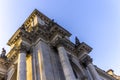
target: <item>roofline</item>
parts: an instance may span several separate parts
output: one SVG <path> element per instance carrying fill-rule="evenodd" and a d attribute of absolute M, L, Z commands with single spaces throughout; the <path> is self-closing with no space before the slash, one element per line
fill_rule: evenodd
<path fill-rule="evenodd" d="M 7 44 L 8 45 L 10 46 L 10 43 L 11 41 L 19 30 L 20 30 L 20 28 L 23 27 L 23 26 L 34 14 L 39 15 L 41 15 L 48 19 L 50 21 L 52 20 L 45 15 L 36 9 L 34 9 L 34 10 L 24 22 L 22 25 L 13 35 L 8 41 Z M 71 33 L 56 23 L 59 27 L 66 31 L 69 35 L 70 38 L 71 34 Z"/>

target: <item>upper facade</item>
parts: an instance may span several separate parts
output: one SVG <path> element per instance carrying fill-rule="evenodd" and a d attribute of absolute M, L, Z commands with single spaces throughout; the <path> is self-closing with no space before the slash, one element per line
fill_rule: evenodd
<path fill-rule="evenodd" d="M 1 80 L 3 79 L 12 80 L 114 80 L 116 79 L 109 75 L 105 72 L 92 64 L 93 59 L 88 55 L 92 50 L 92 48 L 84 42 L 80 42 L 78 38 L 76 36 L 75 41 L 75 43 L 71 42 L 69 38 L 71 35 L 71 33 L 49 18 L 40 12 L 36 9 L 35 9 L 22 25 L 14 34 L 9 40 L 7 44 L 11 47 L 11 49 L 9 53 L 8 52 L 6 57 L 1 57 L 0 60 L 1 65 L 0 66 L 0 76 Z"/>

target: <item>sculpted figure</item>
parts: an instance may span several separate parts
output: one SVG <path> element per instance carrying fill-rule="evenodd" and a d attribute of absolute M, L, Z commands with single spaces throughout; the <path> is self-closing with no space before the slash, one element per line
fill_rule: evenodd
<path fill-rule="evenodd" d="M 76 47 L 80 45 L 80 42 L 78 38 L 76 37 L 75 36 L 75 41 Z"/>
<path fill-rule="evenodd" d="M 4 58 L 6 53 L 6 51 L 3 47 L 2 50 L 1 57 Z"/>

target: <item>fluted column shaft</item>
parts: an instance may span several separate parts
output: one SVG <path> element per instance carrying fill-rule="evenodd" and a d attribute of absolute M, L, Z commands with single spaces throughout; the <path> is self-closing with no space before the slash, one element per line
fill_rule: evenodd
<path fill-rule="evenodd" d="M 89 58 L 91 57 L 87 55 L 85 59 L 84 58 L 84 62 L 86 66 L 90 72 L 93 78 L 93 80 L 101 80 L 101 79 L 93 64 L 92 63 L 92 58 Z"/>
<path fill-rule="evenodd" d="M 88 68 L 93 77 L 94 80 L 101 80 L 100 77 L 97 72 L 93 64 L 91 63 L 92 64 L 88 64 Z"/>
<path fill-rule="evenodd" d="M 18 69 L 17 76 L 17 80 L 26 80 L 26 56 L 27 52 L 26 54 L 26 49 L 23 45 L 21 46 L 20 47 L 18 58 Z"/>
<path fill-rule="evenodd" d="M 61 64 L 62 64 L 63 69 L 66 80 L 75 80 L 75 77 L 71 66 L 67 55 L 66 51 L 63 46 L 58 46 L 58 49 L 57 47 L 59 55 Z"/>
<path fill-rule="evenodd" d="M 18 66 L 18 80 L 26 80 L 26 53 L 20 53 L 18 59 L 19 59 Z"/>

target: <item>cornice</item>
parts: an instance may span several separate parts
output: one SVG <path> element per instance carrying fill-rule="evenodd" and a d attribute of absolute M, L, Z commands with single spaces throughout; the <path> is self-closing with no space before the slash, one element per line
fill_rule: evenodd
<path fill-rule="evenodd" d="M 76 56 L 75 51 L 75 44 L 70 41 L 71 40 L 65 39 L 64 40 L 64 46 L 66 50 L 70 52 L 74 55 Z"/>
<path fill-rule="evenodd" d="M 19 39 L 24 40 L 25 40 L 30 43 L 31 43 L 32 39 L 30 36 L 30 32 L 29 34 L 26 30 L 25 32 L 25 29 L 23 29 L 23 26 L 19 28 L 10 39 L 7 44 L 10 46 L 16 43 Z"/>
<path fill-rule="evenodd" d="M 108 73 L 94 65 L 96 70 L 97 70 L 97 72 L 102 74 L 113 80 L 116 80 L 114 77 L 108 74 L 106 74 Z"/>
<path fill-rule="evenodd" d="M 58 34 L 64 37 L 65 36 L 66 36 L 70 37 L 71 35 L 71 33 L 66 30 L 56 23 L 50 28 L 51 38 L 50 36 L 51 40 L 56 34 Z"/>
<path fill-rule="evenodd" d="M 8 41 L 7 45 L 8 44 L 9 46 L 13 45 L 11 44 L 16 41 L 20 36 L 20 34 L 21 30 L 19 28 Z"/>
<path fill-rule="evenodd" d="M 92 48 L 84 42 L 83 42 L 81 43 L 80 44 L 80 45 L 76 47 L 77 51 L 78 54 L 81 50 L 82 50 L 88 53 L 90 53 L 92 50 Z"/>

